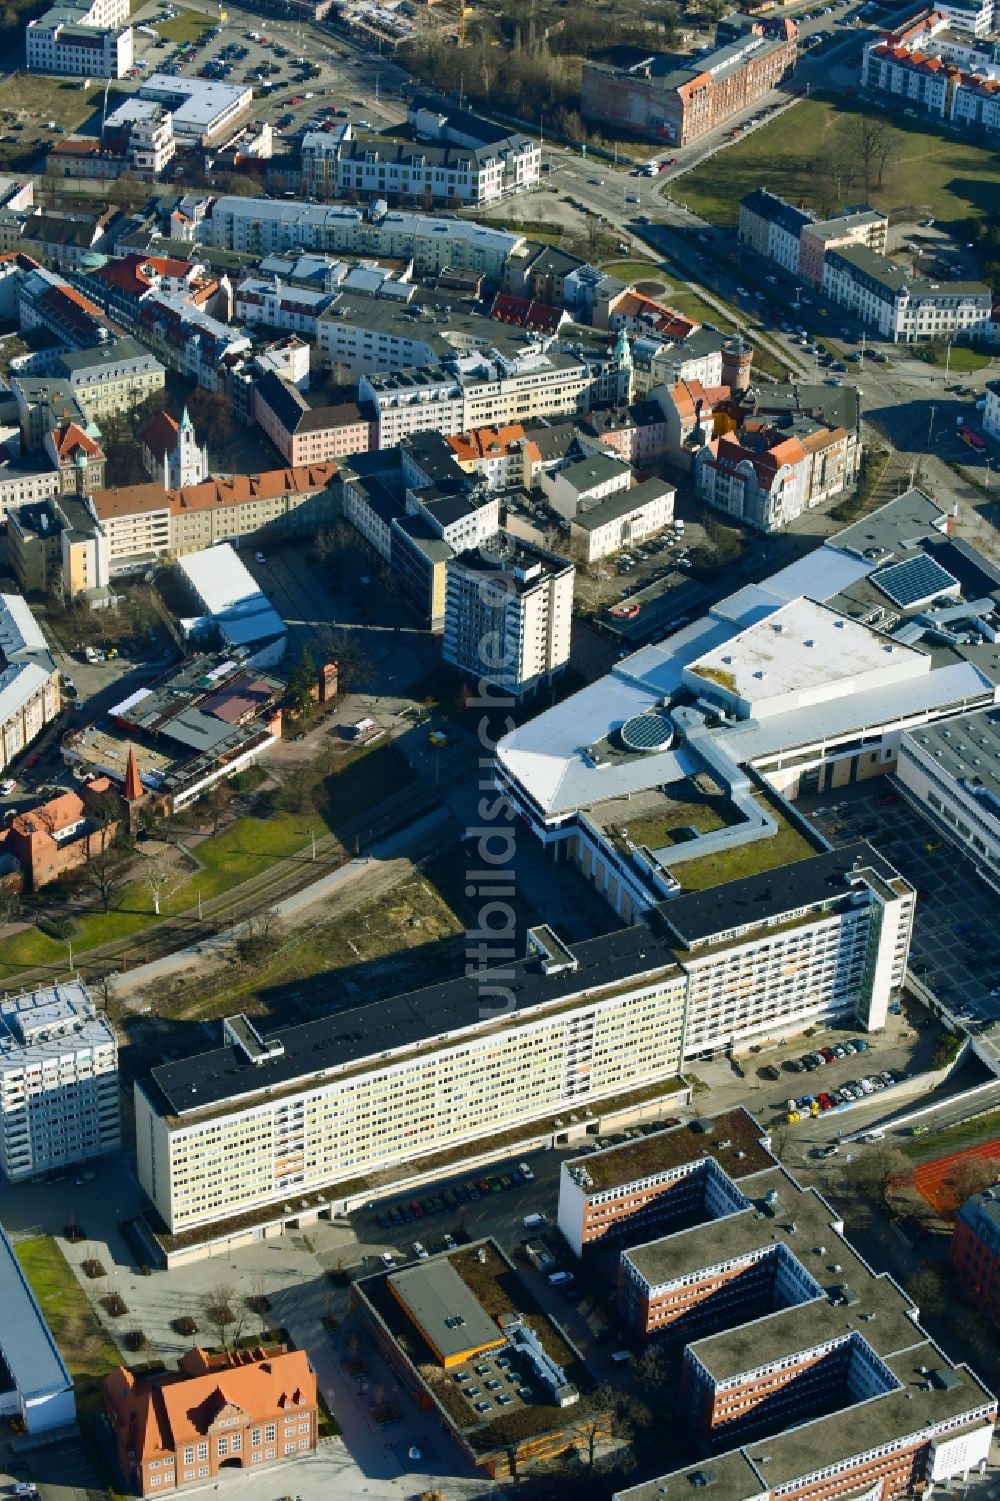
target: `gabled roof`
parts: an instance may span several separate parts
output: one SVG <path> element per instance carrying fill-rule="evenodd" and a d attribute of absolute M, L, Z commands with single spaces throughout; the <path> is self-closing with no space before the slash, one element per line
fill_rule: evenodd
<path fill-rule="evenodd" d="M 153 420 L 142 434 L 141 441 L 158 457 L 174 451 L 177 447 L 180 428 L 176 420 L 164 408 Z"/>
<path fill-rule="evenodd" d="M 54 429 L 51 434 L 58 458 L 67 461 L 74 459 L 79 451 L 92 456 L 102 455 L 103 451 L 100 444 L 91 437 L 75 422 L 68 422 Z"/>

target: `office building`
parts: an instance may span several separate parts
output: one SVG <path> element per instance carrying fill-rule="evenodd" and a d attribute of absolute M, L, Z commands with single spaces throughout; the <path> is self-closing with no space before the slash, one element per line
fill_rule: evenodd
<path fill-rule="evenodd" d="M 0 771 L 17 759 L 34 738 L 59 714 L 61 706 L 58 671 L 43 634 L 23 596 L 3 593 L 0 597 L 0 743 Z"/>
<path fill-rule="evenodd" d="M 401 1270 L 367 1275 L 352 1284 L 352 1312 L 420 1409 L 429 1409 L 469 1461 L 492 1479 L 521 1474 L 533 1465 L 553 1458 L 581 1440 L 577 1403 L 590 1383 L 582 1358 L 564 1328 L 538 1308 L 533 1295 L 495 1240 L 479 1241 Z"/>
<path fill-rule="evenodd" d="M 634 475 L 629 463 L 606 452 L 598 451 L 539 475 L 539 484 L 550 505 L 564 520 L 583 560 L 590 564 L 631 545 L 641 544 L 642 540 L 667 526 L 673 519 L 675 488 L 660 479 L 649 479 L 633 484 Z"/>
<path fill-rule="evenodd" d="M 89 421 L 99 426 L 101 422 L 132 411 L 165 385 L 165 368 L 152 353 L 135 339 L 127 336 L 108 340 L 92 347 L 68 351 L 57 356 L 53 372 L 56 377 L 65 379 Z"/>
<path fill-rule="evenodd" d="M 774 865 L 771 841 L 779 827 L 799 829 L 803 857 L 816 847 L 815 833 L 792 806 L 801 791 L 828 791 L 897 769 L 902 732 L 996 705 L 1000 683 L 1000 652 L 989 636 L 996 571 L 971 548 L 947 537 L 948 516 L 922 492 L 910 491 L 759 585 L 741 589 L 671 635 L 617 664 L 607 676 L 502 737 L 497 748 L 497 780 L 536 835 L 559 857 L 572 858 L 626 922 L 674 894 L 705 884 L 722 852 L 740 847 L 757 871 Z M 926 606 L 949 588 L 955 611 L 944 637 Z"/>
<path fill-rule="evenodd" d="M 519 700 L 551 682 L 569 661 L 575 568 L 564 559 L 514 538 L 509 532 L 499 531 L 473 549 L 460 552 L 446 563 L 446 596 L 442 658 L 476 681 L 487 680 Z"/>
<path fill-rule="evenodd" d="M 133 62 L 133 31 L 128 23 L 130 11 L 128 0 L 61 0 L 58 4 L 27 24 L 25 31 L 26 64 L 29 71 L 93 78 L 115 79 L 124 77 Z"/>
<path fill-rule="evenodd" d="M 927 725 L 906 733 L 901 739 L 897 775 L 902 786 L 930 819 L 995 886 L 1000 886 L 1000 710 L 994 709 L 961 716 L 944 723 Z M 938 613 L 946 629 L 949 610 L 946 605 Z M 1000 640 L 1000 618 L 991 622 L 996 632 L 993 640 Z"/>
<path fill-rule="evenodd" d="M 6 1378 L 0 1400 L 0 1415 L 19 1419 L 29 1436 L 52 1434 L 74 1427 L 76 1420 L 74 1384 L 6 1232 L 0 1226 L 0 1303 L 4 1309 L 0 1323 L 0 1359 Z"/>
<path fill-rule="evenodd" d="M 0 1166 L 9 1180 L 17 1181 L 104 1154 L 120 1144 L 117 1042 L 111 1023 L 97 1009 L 84 983 L 74 980 L 36 991 L 4 996 L 0 1005 Z"/>
<path fill-rule="evenodd" d="M 985 282 L 934 281 L 858 243 L 829 250 L 824 257 L 821 291 L 834 302 L 847 308 L 882 338 L 894 342 L 975 338 L 993 341 L 998 335 L 998 325 L 992 321 L 992 294 Z"/>
<path fill-rule="evenodd" d="M 252 110 L 253 91 L 252 87 L 177 75 L 155 73 L 143 78 L 138 91 L 139 99 L 161 105 L 170 116 L 173 136 L 179 148 L 217 146 L 234 134 L 237 128 L 249 118 Z"/>
<path fill-rule="evenodd" d="M 628 66 L 591 62 L 584 63 L 580 107 L 583 118 L 672 146 L 686 145 L 715 129 L 762 98 L 791 73 L 797 57 L 797 28 L 793 21 L 734 15 L 719 24 L 714 46 L 690 57 L 655 53 Z"/>
<path fill-rule="evenodd" d="M 992 1187 L 970 1196 L 960 1207 L 955 1218 L 949 1257 L 950 1265 L 965 1294 L 995 1322 L 1000 1312 L 1000 1194 Z"/>
<path fill-rule="evenodd" d="M 176 153 L 177 145 L 173 127 L 173 117 L 169 109 L 153 100 L 130 96 L 103 120 L 100 150 L 105 157 L 122 160 L 124 170 L 130 170 L 140 177 L 155 177 L 165 169 Z"/>
<path fill-rule="evenodd" d="M 354 132 L 348 129 L 337 143 L 331 135 L 311 155 L 315 163 L 325 145 L 327 152 L 336 151 L 335 181 L 340 194 L 352 192 L 363 198 L 419 203 L 423 206 L 462 204 L 481 206 L 496 203 L 509 194 L 539 183 L 541 153 L 538 144 L 527 137 L 511 135 L 500 146 L 493 144 L 462 145 Z"/>
<path fill-rule="evenodd" d="M 792 1495 L 814 1501 L 845 1495 L 886 1496 L 920 1493 L 986 1468 L 997 1401 L 966 1365 L 954 1365 L 921 1329 L 918 1309 L 890 1275 L 875 1275 L 848 1241 L 842 1220 L 815 1189 L 805 1189 L 778 1164 L 720 1166 L 722 1154 L 739 1157 L 727 1139 L 731 1116 L 701 1122 L 674 1133 L 676 1187 L 665 1195 L 663 1233 L 657 1239 L 633 1241 L 618 1253 L 618 1308 L 635 1342 L 668 1344 L 677 1352 L 676 1409 L 705 1456 L 694 1464 L 617 1493 L 615 1501 L 649 1501 L 704 1486 L 739 1501 L 773 1501 Z M 756 1150 L 768 1156 L 764 1137 Z"/>
<path fill-rule="evenodd" d="M 318 1399 L 316 1375 L 305 1352 L 281 1346 L 215 1353 L 196 1348 L 182 1355 L 175 1372 L 139 1378 L 125 1366 L 115 1369 L 104 1380 L 104 1412 L 115 1447 L 119 1468 L 133 1493 L 150 1498 L 201 1484 L 234 1469 L 257 1473 L 275 1464 L 315 1452 L 318 1439 Z"/>
<path fill-rule="evenodd" d="M 862 55 L 861 77 L 864 87 L 881 97 L 907 105 L 912 111 L 963 130 L 975 130 L 990 138 L 1000 131 L 1000 68 L 994 43 L 974 25 L 955 24 L 955 19 L 941 8 L 925 8 L 907 21 L 866 44 Z"/>

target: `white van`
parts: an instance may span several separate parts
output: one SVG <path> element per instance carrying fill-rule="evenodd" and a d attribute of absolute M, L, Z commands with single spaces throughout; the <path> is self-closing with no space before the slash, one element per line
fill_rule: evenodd
<path fill-rule="evenodd" d="M 522 1223 L 524 1229 L 529 1231 L 539 1229 L 543 1227 L 547 1224 L 547 1217 L 542 1213 L 535 1212 L 524 1216 Z"/>

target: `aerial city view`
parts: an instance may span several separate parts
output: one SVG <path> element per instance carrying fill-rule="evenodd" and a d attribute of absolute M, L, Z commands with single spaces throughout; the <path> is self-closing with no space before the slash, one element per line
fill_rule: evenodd
<path fill-rule="evenodd" d="M 707 1501 L 1000 1501 L 1000 372 L 1000 5 L 991 0 L 501 0 L 9 0 L 0 10 L 0 1501 L 112 1501 L 185 1492 L 241 1501 L 680 1501 L 704 1488 Z"/>

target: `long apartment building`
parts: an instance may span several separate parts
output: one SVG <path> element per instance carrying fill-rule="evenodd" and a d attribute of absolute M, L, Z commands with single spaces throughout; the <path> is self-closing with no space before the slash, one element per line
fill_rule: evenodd
<path fill-rule="evenodd" d="M 383 1173 L 413 1158 L 461 1146 L 568 1111 L 584 1112 L 610 1096 L 669 1080 L 687 1056 L 824 1019 L 850 1016 L 866 1027 L 879 1028 L 904 969 L 914 893 L 880 856 L 862 844 L 754 878 L 669 903 L 653 930 L 641 924 L 567 949 L 546 932 L 533 937 L 530 956 L 496 973 L 487 971 L 263 1036 L 241 1017 L 225 1023 L 223 1046 L 193 1058 L 160 1066 L 135 1088 L 136 1132 L 140 1181 L 167 1229 L 167 1255 L 193 1254 L 205 1245 L 326 1213 L 365 1189 L 365 1173 Z"/>
<path fill-rule="evenodd" d="M 589 409 L 593 377 L 588 363 L 570 354 L 536 354 L 510 359 L 495 353 L 457 357 L 434 369 L 407 369 L 392 373 L 364 374 L 359 384 L 359 400 L 372 404 L 377 418 L 379 448 L 392 447 L 415 432 L 435 431 L 446 437 L 482 427 L 501 427 L 539 417 L 575 415 Z"/>
<path fill-rule="evenodd" d="M 885 252 L 888 217 L 872 209 L 851 210 L 826 220 L 817 220 L 813 214 L 764 189 L 755 189 L 740 201 L 739 240 L 757 253 L 816 288 L 821 285 L 824 258 L 827 250 L 859 243 L 877 252 Z"/>
<path fill-rule="evenodd" d="M 906 23 L 865 44 L 860 77 L 865 88 L 886 99 L 958 129 L 979 130 L 988 136 L 1000 131 L 1000 71 L 995 44 L 984 35 L 980 39 L 970 27 L 956 24 L 956 15 L 924 8 Z"/>
<path fill-rule="evenodd" d="M 86 987 L 77 979 L 37 991 L 0 998 L 0 1167 L 9 1180 L 16 1181 L 109 1152 L 120 1144 L 117 1039 L 106 1017 L 99 1014 Z"/>
<path fill-rule="evenodd" d="M 945 724 L 926 726 L 904 735 L 900 748 L 898 778 L 904 788 L 995 888 L 1000 888 L 1000 710 L 994 708 L 960 717 Z M 1000 619 L 994 623 L 1000 640 Z"/>
<path fill-rule="evenodd" d="M 967 337 L 993 341 L 1000 337 L 1000 326 L 992 320 L 992 292 L 985 282 L 937 281 L 909 269 L 862 245 L 851 245 L 829 250 L 824 257 L 821 290 L 831 301 L 846 307 L 884 339 L 894 342 L 909 342 Z"/>
<path fill-rule="evenodd" d="M 412 261 L 418 275 L 436 275 L 448 268 L 478 272 L 492 282 L 498 282 L 511 252 L 524 243 L 523 237 L 469 220 L 442 218 L 402 211 L 385 212 L 376 205 L 368 213 L 342 205 L 317 205 L 302 201 L 221 197 L 215 201 L 210 218 L 202 225 L 206 241 L 218 248 L 262 256 L 299 247 L 309 250 L 367 255 Z"/>
<path fill-rule="evenodd" d="M 16 594 L 1 594 L 0 599 L 0 772 L 16 760 L 30 743 L 60 713 L 61 701 L 58 670 L 43 633 L 24 598 Z"/>

